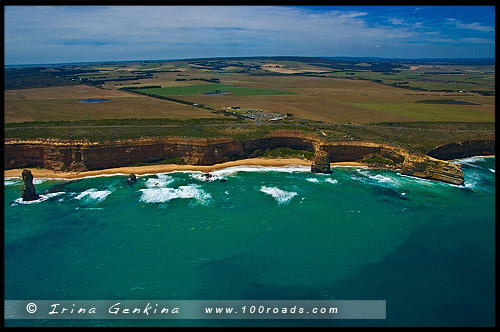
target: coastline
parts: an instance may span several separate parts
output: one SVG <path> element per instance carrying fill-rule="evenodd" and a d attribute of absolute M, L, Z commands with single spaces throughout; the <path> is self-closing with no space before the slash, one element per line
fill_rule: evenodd
<path fill-rule="evenodd" d="M 134 166 L 113 168 L 98 170 L 79 172 L 57 172 L 52 170 L 37 168 L 24 168 L 4 170 L 4 178 L 10 178 L 14 177 L 21 178 L 22 169 L 30 169 L 34 178 L 51 178 L 72 179 L 83 178 L 92 176 L 111 175 L 116 175 L 121 174 L 128 175 L 132 173 L 140 175 L 172 172 L 177 171 L 191 171 L 210 172 L 221 169 L 238 166 L 260 166 L 281 167 L 295 165 L 311 167 L 312 161 L 295 158 L 285 159 L 274 159 L 250 158 L 222 163 L 208 166 L 170 164 L 160 165 Z M 366 167 L 366 165 L 356 162 L 337 162 L 329 164 L 333 167 L 337 166 Z"/>

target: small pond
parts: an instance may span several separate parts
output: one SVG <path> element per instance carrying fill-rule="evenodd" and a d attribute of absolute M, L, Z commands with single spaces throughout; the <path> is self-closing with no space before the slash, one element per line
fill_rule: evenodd
<path fill-rule="evenodd" d="M 81 101 L 79 102 L 92 103 L 109 102 L 112 100 L 102 99 L 83 99 L 78 101 Z"/>

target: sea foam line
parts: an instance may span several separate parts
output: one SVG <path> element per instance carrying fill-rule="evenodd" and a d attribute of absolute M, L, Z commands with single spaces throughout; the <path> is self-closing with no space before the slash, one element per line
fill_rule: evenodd
<path fill-rule="evenodd" d="M 19 204 L 23 204 L 28 205 L 35 204 L 46 201 L 47 200 L 52 197 L 58 196 L 62 194 L 64 194 L 64 192 L 54 192 L 56 193 L 40 194 L 39 193 L 39 198 L 35 200 L 29 201 L 24 201 L 23 198 L 19 198 L 15 200 L 11 203 L 11 206 L 14 206 Z"/>

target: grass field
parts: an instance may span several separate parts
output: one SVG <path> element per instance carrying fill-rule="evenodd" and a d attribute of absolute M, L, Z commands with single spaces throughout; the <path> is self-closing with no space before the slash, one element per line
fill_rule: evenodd
<path fill-rule="evenodd" d="M 495 122 L 495 114 L 493 110 L 479 106 L 462 105 L 429 104 L 407 103 L 348 103 L 351 105 L 384 113 L 407 117 L 413 121 L 431 121 L 435 122 L 450 121 L 475 122 Z M 475 109 L 471 107 L 479 107 Z"/>
<path fill-rule="evenodd" d="M 268 89 L 250 88 L 234 86 L 223 84 L 204 84 L 200 85 L 194 85 L 179 87 L 153 88 L 140 90 L 143 92 L 154 95 L 167 96 L 188 96 L 214 92 L 217 90 L 221 92 L 229 93 L 234 96 L 244 96 L 267 95 L 284 95 L 295 94 L 294 92 L 290 92 Z"/>
<path fill-rule="evenodd" d="M 146 97 L 115 90 L 104 90 L 86 86 L 73 86 L 69 87 L 61 87 L 5 91 L 4 118 L 5 123 L 15 122 L 38 121 L 105 119 L 114 118 L 118 119 L 129 118 L 163 118 L 180 119 L 203 118 L 219 118 L 223 116 L 190 106 Z M 111 102 L 101 103 L 81 103 L 79 99 L 95 98 L 99 99 L 103 98 L 111 100 Z"/>

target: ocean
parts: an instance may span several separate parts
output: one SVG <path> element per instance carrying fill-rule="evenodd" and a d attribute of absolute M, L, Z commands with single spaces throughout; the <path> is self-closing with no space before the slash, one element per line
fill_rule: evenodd
<path fill-rule="evenodd" d="M 381 300 L 386 300 L 387 319 L 273 320 L 5 320 L 5 326 L 494 326 L 495 171 L 495 157 L 475 157 L 457 160 L 463 165 L 465 187 L 401 175 L 398 171 L 351 167 L 332 167 L 333 174 L 313 174 L 304 166 L 273 167 L 241 166 L 215 171 L 209 182 L 198 172 L 176 172 L 138 176 L 137 183 L 128 183 L 125 175 L 91 177 L 77 180 L 34 179 L 34 186 L 43 199 L 27 204 L 19 199 L 23 182 L 18 178 L 4 178 L 4 216 L 5 300 Z"/>

